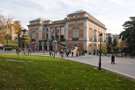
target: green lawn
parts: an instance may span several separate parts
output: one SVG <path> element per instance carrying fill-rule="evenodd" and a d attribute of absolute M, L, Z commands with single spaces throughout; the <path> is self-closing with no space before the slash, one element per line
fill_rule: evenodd
<path fill-rule="evenodd" d="M 115 75 L 105 71 L 100 71 L 91 66 L 75 62 L 65 60 L 61 59 L 56 59 L 47 57 L 35 56 L 27 56 L 21 55 L 19 61 L 24 61 L 17 63 L 16 61 L 12 61 L 10 60 L 15 60 L 17 59 L 17 55 L 14 55 L 0 54 L 0 90 L 78 90 L 108 90 L 135 90 L 135 82 L 128 80 L 117 75 Z"/>
<path fill-rule="evenodd" d="M 17 41 L 9 41 L 8 44 L 9 48 L 10 47 L 16 46 L 14 47 L 18 46 L 18 45 Z M 4 46 L 7 46 L 7 42 L 6 41 L 2 43 Z"/>

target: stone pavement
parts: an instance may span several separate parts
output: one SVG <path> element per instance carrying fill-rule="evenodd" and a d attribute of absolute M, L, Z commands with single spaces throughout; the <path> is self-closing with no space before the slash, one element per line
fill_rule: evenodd
<path fill-rule="evenodd" d="M 127 78 L 131 78 L 129 79 L 135 80 L 135 57 L 134 59 L 130 58 L 125 58 L 115 57 L 115 64 L 111 64 L 111 57 L 103 56 L 102 55 L 101 60 L 102 64 L 101 65 L 102 69 L 108 70 L 108 71 L 119 74 Z M 98 67 L 99 60 L 99 56 L 95 55 L 96 56 L 92 55 L 87 55 L 87 54 L 83 56 L 75 57 L 75 56 L 73 57 L 72 58 L 70 53 L 69 57 L 64 57 L 63 59 L 74 61 L 90 65 L 97 67 Z M 44 56 L 50 57 L 49 56 L 49 53 L 46 52 L 45 55 L 44 55 L 42 51 L 38 52 L 36 52 L 29 54 L 31 55 Z M 0 50 L 0 53 L 2 53 L 15 54 L 15 51 L 14 51 L 10 52 L 12 51 L 7 52 L 3 51 Z M 56 58 L 61 58 L 60 54 L 56 54 L 56 56 L 55 54 Z"/>

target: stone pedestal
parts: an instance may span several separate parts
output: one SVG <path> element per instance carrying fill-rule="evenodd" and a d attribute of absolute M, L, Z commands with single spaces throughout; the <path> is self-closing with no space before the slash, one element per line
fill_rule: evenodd
<path fill-rule="evenodd" d="M 47 51 L 49 51 L 49 47 L 50 43 L 51 42 L 47 41 Z"/>
<path fill-rule="evenodd" d="M 41 42 L 42 48 L 43 51 L 44 49 L 44 41 Z"/>
<path fill-rule="evenodd" d="M 57 50 L 57 41 L 55 39 L 53 42 L 53 48 L 56 52 Z"/>

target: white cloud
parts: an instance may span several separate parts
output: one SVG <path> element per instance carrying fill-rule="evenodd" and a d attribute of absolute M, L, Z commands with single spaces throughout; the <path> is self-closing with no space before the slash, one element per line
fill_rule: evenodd
<path fill-rule="evenodd" d="M 7 0 L 3 0 L 5 1 L 1 1 L 0 6 L 0 10 L 2 10 L 4 14 L 12 14 L 15 18 L 17 20 L 21 20 L 23 25 L 27 25 L 28 24 L 30 20 L 40 17 L 53 20 L 63 19 L 65 18 L 67 14 L 69 14 L 78 10 L 82 10 L 86 11 L 93 16 L 105 24 L 108 29 L 112 29 L 111 30 L 110 32 L 115 33 L 119 33 L 123 30 L 121 25 L 127 20 L 129 20 L 128 17 L 131 16 L 135 15 L 135 12 L 133 12 L 135 7 L 134 2 L 135 4 L 135 0 L 129 0 L 131 1 L 125 0 L 11 0 L 13 1 Z"/>

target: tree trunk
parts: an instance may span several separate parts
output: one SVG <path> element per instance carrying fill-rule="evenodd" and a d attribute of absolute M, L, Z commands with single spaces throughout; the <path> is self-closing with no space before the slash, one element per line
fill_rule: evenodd
<path fill-rule="evenodd" d="M 19 54 L 20 48 L 19 50 L 20 39 L 20 35 L 18 33 L 18 51 L 17 49 L 18 55 L 18 64 L 19 62 Z"/>
<path fill-rule="evenodd" d="M 8 45 L 8 39 L 7 41 L 7 47 Z"/>

